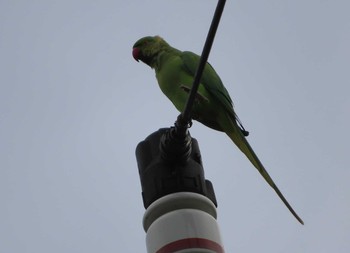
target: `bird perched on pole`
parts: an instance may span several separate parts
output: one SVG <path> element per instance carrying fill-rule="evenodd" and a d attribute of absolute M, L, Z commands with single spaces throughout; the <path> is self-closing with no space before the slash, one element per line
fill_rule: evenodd
<path fill-rule="evenodd" d="M 258 158 L 245 137 L 248 135 L 237 115 L 234 110 L 232 100 L 228 92 L 224 86 L 220 78 L 211 65 L 207 63 L 204 69 L 195 99 L 191 114 L 192 118 L 213 129 L 220 131 L 225 132 L 236 145 L 246 156 L 267 182 L 275 191 L 290 211 L 301 224 L 304 224 L 302 220 L 293 209 L 278 188 Z M 155 70 L 157 81 L 162 91 L 172 102 L 179 112 L 183 112 L 192 86 L 196 70 L 201 57 L 194 53 L 187 51 L 181 51 L 170 46 L 165 40 L 158 36 L 149 36 L 139 39 L 133 46 L 132 54 L 135 60 L 140 60 Z"/>

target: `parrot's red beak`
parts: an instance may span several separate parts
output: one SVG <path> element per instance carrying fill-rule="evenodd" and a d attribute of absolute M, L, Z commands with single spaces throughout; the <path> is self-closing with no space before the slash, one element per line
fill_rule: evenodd
<path fill-rule="evenodd" d="M 134 48 L 133 49 L 132 54 L 134 59 L 137 61 L 139 61 L 139 59 L 140 49 L 136 47 Z"/>

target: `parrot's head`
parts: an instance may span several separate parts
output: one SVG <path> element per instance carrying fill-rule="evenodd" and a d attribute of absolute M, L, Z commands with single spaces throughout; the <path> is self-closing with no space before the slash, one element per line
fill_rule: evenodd
<path fill-rule="evenodd" d="M 160 52 L 166 48 L 170 47 L 169 46 L 165 40 L 158 36 L 148 36 L 140 39 L 134 44 L 132 54 L 135 60 L 138 61 L 140 60 L 146 64 L 153 68 L 154 67 L 154 63 L 157 56 Z"/>

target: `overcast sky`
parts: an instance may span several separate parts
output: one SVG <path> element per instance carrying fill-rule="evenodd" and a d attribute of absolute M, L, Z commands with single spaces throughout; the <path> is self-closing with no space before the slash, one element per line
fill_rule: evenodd
<path fill-rule="evenodd" d="M 202 0 L 88 1 L 0 0 L 0 252 L 13 253 L 79 253 L 146 252 L 142 218 L 144 212 L 135 154 L 136 145 L 154 131 L 172 125 L 179 113 L 159 90 L 153 71 L 147 66 L 134 60 L 131 55 L 132 46 L 137 39 L 147 35 L 161 35 L 175 48 L 201 53 L 217 1 Z M 213 182 L 218 202 L 218 220 L 226 252 L 350 253 L 350 170 L 349 166 L 350 92 L 350 2 L 346 0 L 233 0 L 227 2 L 209 60 L 221 77 L 233 100 L 237 112 L 250 134 L 249 141 L 280 189 L 305 222 L 305 227 L 299 224 L 246 158 L 225 135 L 195 122 L 190 132 L 199 142 L 207 179 Z"/>

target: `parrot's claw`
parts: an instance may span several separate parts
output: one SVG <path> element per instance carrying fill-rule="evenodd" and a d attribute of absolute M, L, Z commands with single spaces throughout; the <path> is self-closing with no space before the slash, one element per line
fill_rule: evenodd
<path fill-rule="evenodd" d="M 177 118 L 177 122 L 176 120 L 175 124 L 181 124 L 179 125 L 184 126 L 188 128 L 191 128 L 193 124 L 191 118 L 187 123 L 184 119 L 182 114 L 180 114 Z"/>

